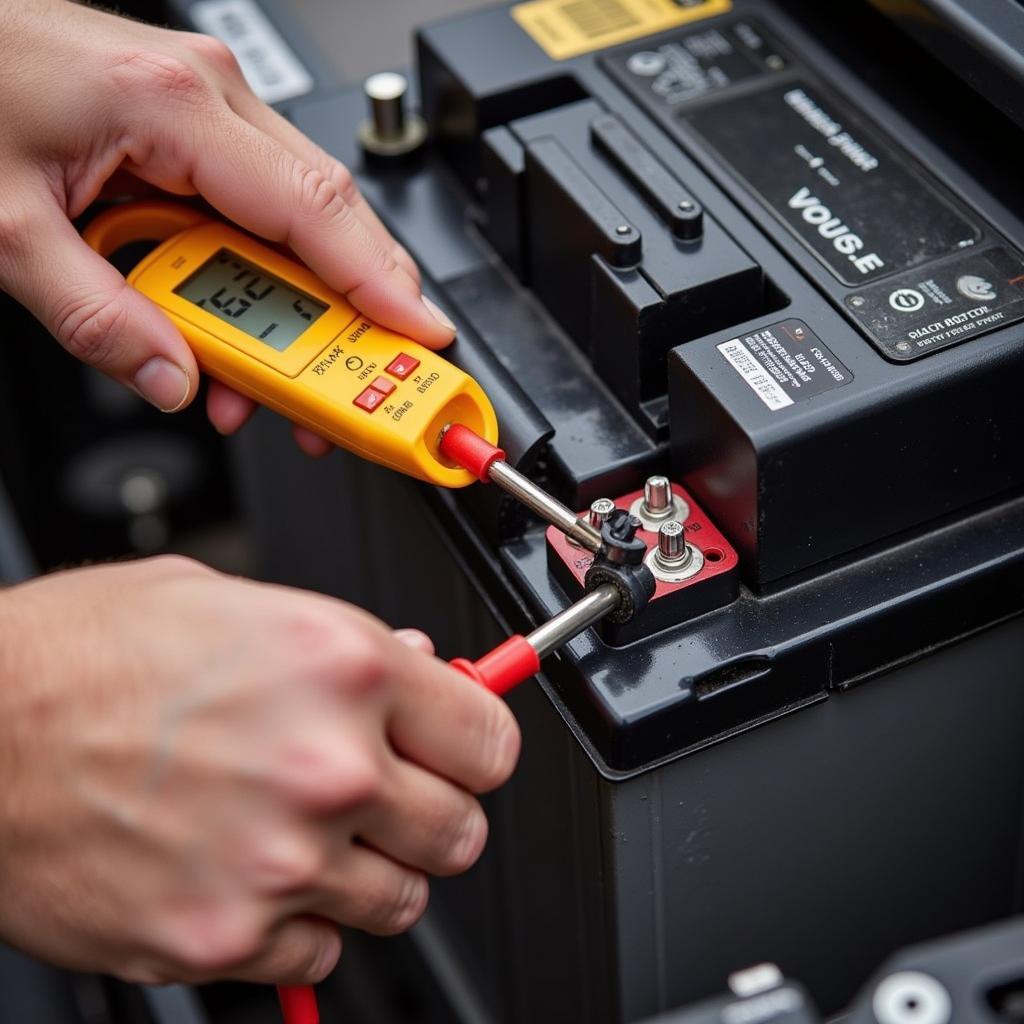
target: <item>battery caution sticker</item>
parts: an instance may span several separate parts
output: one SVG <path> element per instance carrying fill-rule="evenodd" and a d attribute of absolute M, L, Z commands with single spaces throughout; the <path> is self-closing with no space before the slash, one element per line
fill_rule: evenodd
<path fill-rule="evenodd" d="M 512 7 L 510 13 L 522 29 L 554 60 L 562 60 L 657 33 L 691 22 L 727 12 L 732 8 L 731 0 L 530 0 Z"/>
<path fill-rule="evenodd" d="M 1006 248 L 998 247 L 981 252 L 970 251 L 923 271 L 903 275 L 847 296 L 846 305 L 863 328 L 871 334 L 891 359 L 905 361 L 983 333 L 1024 319 L 1024 260 Z"/>
<path fill-rule="evenodd" d="M 853 379 L 853 374 L 805 323 L 796 319 L 789 319 L 717 345 L 718 350 L 770 411 L 776 412 L 828 390 L 845 385 Z"/>

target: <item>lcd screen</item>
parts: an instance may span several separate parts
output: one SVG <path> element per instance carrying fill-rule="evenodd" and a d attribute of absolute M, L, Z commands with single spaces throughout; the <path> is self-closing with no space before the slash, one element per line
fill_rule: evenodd
<path fill-rule="evenodd" d="M 221 249 L 173 291 L 178 295 L 236 327 L 255 339 L 282 352 L 327 310 L 328 306 L 314 299 L 227 249 Z"/>

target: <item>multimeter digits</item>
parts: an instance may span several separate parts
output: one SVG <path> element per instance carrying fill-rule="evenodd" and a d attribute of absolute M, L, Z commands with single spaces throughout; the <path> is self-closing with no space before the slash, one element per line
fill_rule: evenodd
<path fill-rule="evenodd" d="M 83 238 L 105 256 L 128 243 L 152 238 L 161 242 L 128 274 L 127 281 L 161 307 L 183 333 L 204 372 L 357 454 L 423 480 L 449 487 L 466 486 L 475 478 L 443 456 L 438 447 L 442 430 L 450 423 L 461 423 L 492 443 L 497 440 L 497 422 L 489 400 L 475 381 L 437 353 L 366 318 L 302 264 L 233 227 L 174 203 L 137 203 L 114 207 L 89 223 Z"/>
<path fill-rule="evenodd" d="M 281 352 L 327 310 L 327 305 L 296 289 L 228 249 L 222 249 L 175 289 L 176 293 Z"/>

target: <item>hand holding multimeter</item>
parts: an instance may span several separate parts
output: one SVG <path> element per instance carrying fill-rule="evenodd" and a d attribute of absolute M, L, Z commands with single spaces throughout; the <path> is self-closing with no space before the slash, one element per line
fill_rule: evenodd
<path fill-rule="evenodd" d="M 444 487 L 459 487 L 472 482 L 472 475 L 443 456 L 438 447 L 443 428 L 452 423 L 461 423 L 490 442 L 497 440 L 497 422 L 489 401 L 475 381 L 433 351 L 374 323 L 300 264 L 237 229 L 177 204 L 139 203 L 116 207 L 96 217 L 83 234 L 87 242 L 104 256 L 130 242 L 153 238 L 161 243 L 128 274 L 128 282 L 157 305 L 183 333 L 202 368 L 214 378 L 315 433 L 370 460 Z"/>

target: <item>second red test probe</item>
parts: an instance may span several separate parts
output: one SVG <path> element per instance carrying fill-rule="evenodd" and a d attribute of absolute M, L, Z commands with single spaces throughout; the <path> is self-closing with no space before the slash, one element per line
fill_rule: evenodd
<path fill-rule="evenodd" d="M 517 635 L 511 637 L 475 662 L 460 658 L 451 661 L 453 667 L 495 694 L 501 695 L 539 672 L 542 659 L 615 610 L 621 602 L 619 590 L 611 583 L 605 582 L 525 636 Z"/>

